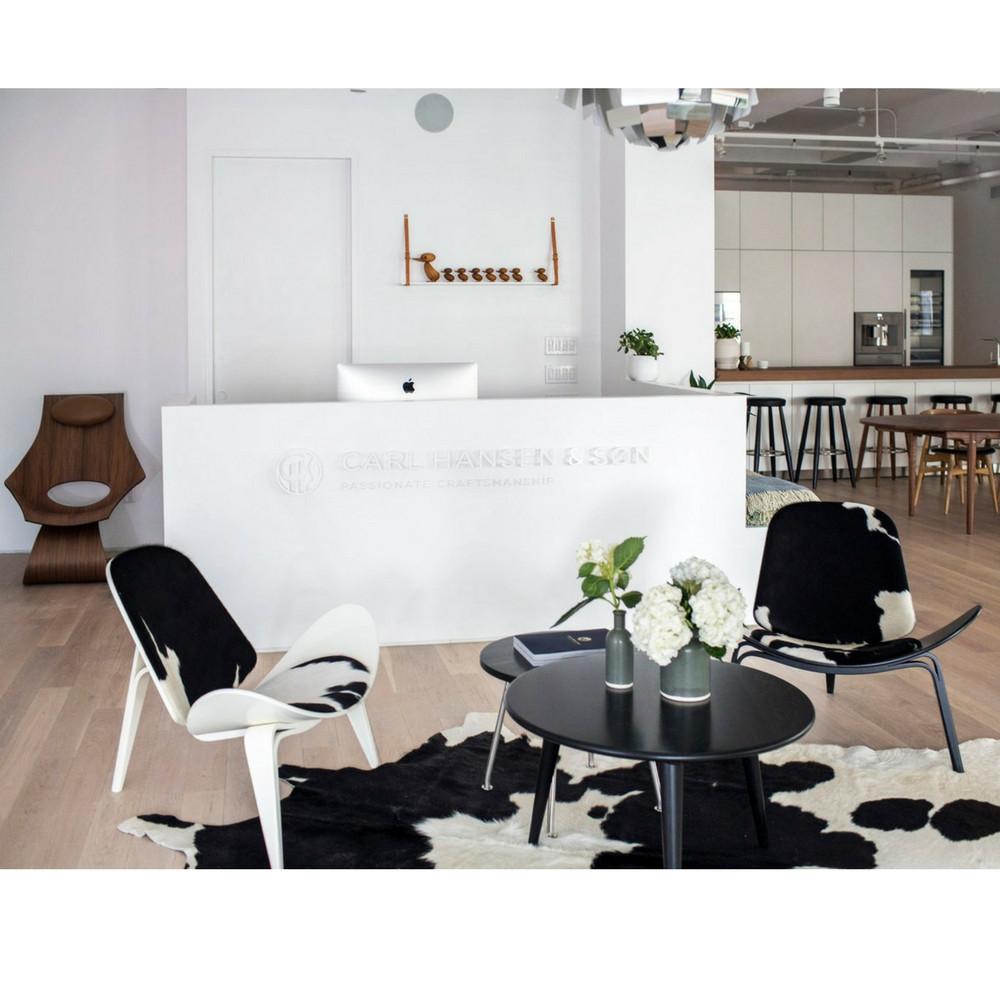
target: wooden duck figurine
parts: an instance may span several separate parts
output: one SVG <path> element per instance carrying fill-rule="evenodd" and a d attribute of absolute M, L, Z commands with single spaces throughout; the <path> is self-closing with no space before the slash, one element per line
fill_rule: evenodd
<path fill-rule="evenodd" d="M 444 277 L 446 281 L 451 282 L 455 281 L 455 275 L 453 269 L 450 267 L 446 267 L 442 272 Z"/>
<path fill-rule="evenodd" d="M 504 267 L 500 267 L 498 270 L 499 279 L 503 282 L 509 282 L 510 276 L 508 268 Z"/>
<path fill-rule="evenodd" d="M 468 275 L 466 267 L 459 267 L 457 273 L 458 277 L 460 281 L 464 282 L 468 282 Z"/>
<path fill-rule="evenodd" d="M 436 255 L 432 253 L 423 253 L 414 259 L 423 263 L 426 279 L 430 282 L 437 282 L 440 277 L 439 272 L 432 266 L 432 262 L 436 259 Z"/>
<path fill-rule="evenodd" d="M 520 267 L 513 267 L 511 270 L 511 276 L 515 282 L 520 283 L 523 279 Z"/>
<path fill-rule="evenodd" d="M 496 282 L 496 277 L 495 268 L 489 267 L 485 269 L 485 275 L 487 280 L 491 282 Z"/>
<path fill-rule="evenodd" d="M 548 278 L 546 270 L 544 267 L 540 267 L 534 270 L 539 281 L 543 282 L 547 282 Z"/>
<path fill-rule="evenodd" d="M 481 282 L 483 279 L 482 270 L 478 267 L 473 267 L 471 272 L 473 279 L 477 282 Z"/>

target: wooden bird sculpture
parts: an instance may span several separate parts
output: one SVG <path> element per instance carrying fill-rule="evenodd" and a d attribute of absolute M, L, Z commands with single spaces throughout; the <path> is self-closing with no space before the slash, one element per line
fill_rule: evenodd
<path fill-rule="evenodd" d="M 430 282 L 437 282 L 440 277 L 439 272 L 432 266 L 432 262 L 436 259 L 436 255 L 432 253 L 423 253 L 414 259 L 423 263 L 426 278 Z"/>
<path fill-rule="evenodd" d="M 460 267 L 457 272 L 459 280 L 463 282 L 468 282 L 468 275 L 466 267 Z"/>
<path fill-rule="evenodd" d="M 446 281 L 451 282 L 455 281 L 455 275 L 453 269 L 450 267 L 446 267 L 442 272 L 444 277 Z"/>
<path fill-rule="evenodd" d="M 545 267 L 540 267 L 534 270 L 539 281 L 544 282 L 548 282 L 548 276 Z"/>
<path fill-rule="evenodd" d="M 510 276 L 508 268 L 504 267 L 500 267 L 498 270 L 499 279 L 503 282 L 509 282 Z"/>
<path fill-rule="evenodd" d="M 522 279 L 521 269 L 518 267 L 513 267 L 511 270 L 511 276 L 515 282 L 520 282 L 524 279 Z"/>
<path fill-rule="evenodd" d="M 485 275 L 487 280 L 491 282 L 496 282 L 496 277 L 495 268 L 489 267 L 485 269 Z"/>
<path fill-rule="evenodd" d="M 483 279 L 482 270 L 478 267 L 473 267 L 471 272 L 473 279 L 477 282 L 481 282 Z"/>

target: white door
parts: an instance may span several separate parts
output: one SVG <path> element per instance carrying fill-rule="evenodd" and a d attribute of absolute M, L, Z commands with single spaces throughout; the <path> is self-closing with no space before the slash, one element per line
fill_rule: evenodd
<path fill-rule="evenodd" d="M 350 160 L 343 159 L 268 157 L 218 157 L 213 163 L 213 316 L 214 400 L 222 403 L 321 401 L 335 399 L 336 362 L 351 360 L 351 275 Z"/>

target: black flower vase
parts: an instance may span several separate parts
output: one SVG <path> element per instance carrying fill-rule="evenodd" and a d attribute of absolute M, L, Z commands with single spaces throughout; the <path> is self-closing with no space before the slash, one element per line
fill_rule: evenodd
<path fill-rule="evenodd" d="M 625 610 L 614 610 L 613 614 L 614 622 L 613 628 L 607 633 L 605 654 L 606 662 L 606 687 L 613 691 L 628 691 L 633 688 L 634 678 L 634 656 L 631 636 L 625 627 Z"/>

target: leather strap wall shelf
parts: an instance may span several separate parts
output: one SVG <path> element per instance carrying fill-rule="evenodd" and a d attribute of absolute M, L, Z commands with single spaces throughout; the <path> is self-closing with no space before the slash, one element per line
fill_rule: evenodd
<path fill-rule="evenodd" d="M 5 484 L 19 505 L 26 521 L 41 525 L 23 576 L 24 584 L 103 581 L 106 560 L 98 524 L 107 518 L 127 493 L 146 477 L 129 441 L 124 424 L 124 393 L 85 395 L 52 395 L 44 397 L 41 423 L 34 442 Z M 84 506 L 67 506 L 49 497 L 49 491 L 58 484 L 84 481 L 102 483 L 110 489 L 105 497 Z"/>

